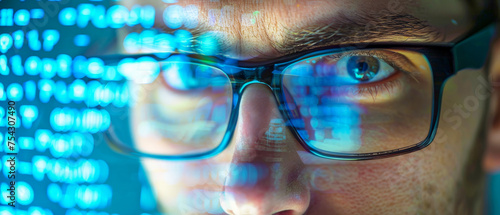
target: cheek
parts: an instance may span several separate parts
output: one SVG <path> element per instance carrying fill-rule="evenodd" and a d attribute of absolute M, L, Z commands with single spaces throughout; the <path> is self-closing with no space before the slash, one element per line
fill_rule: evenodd
<path fill-rule="evenodd" d="M 202 161 L 188 162 L 174 162 L 159 160 L 147 159 L 143 159 L 142 163 L 145 168 L 150 184 L 151 182 L 152 189 L 159 204 L 166 212 L 173 214 L 198 214 L 207 213 L 216 214 L 223 213 L 220 204 L 219 199 L 227 173 L 227 164 L 217 161 L 215 158 Z"/>
<path fill-rule="evenodd" d="M 308 166 L 309 178 L 308 182 L 313 196 L 317 196 L 316 201 L 321 202 L 326 201 L 323 199 L 330 199 L 330 202 L 337 202 L 336 207 L 340 207 L 354 209 L 362 207 L 378 208 L 377 202 L 395 203 L 404 204 L 400 199 L 405 199 L 409 200 L 415 197 L 416 192 L 423 182 L 425 177 L 428 173 L 422 167 L 425 162 L 421 159 L 414 156 L 402 156 L 398 157 L 374 161 L 366 161 L 334 165 Z"/>
<path fill-rule="evenodd" d="M 490 92 L 486 88 L 487 79 L 482 70 L 468 70 L 466 71 L 459 71 L 457 75 L 449 79 L 445 86 L 442 100 L 442 104 L 440 122 L 436 138 L 432 144 L 440 149 L 442 154 L 455 158 L 459 166 L 465 165 L 464 162 L 475 144 L 485 144 L 477 141 L 478 136 L 486 106 L 486 103 L 490 96 Z"/>

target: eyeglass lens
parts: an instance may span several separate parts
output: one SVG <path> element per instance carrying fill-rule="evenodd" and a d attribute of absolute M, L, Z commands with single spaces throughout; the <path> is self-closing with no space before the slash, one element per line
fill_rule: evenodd
<path fill-rule="evenodd" d="M 286 67 L 279 76 L 282 84 L 281 107 L 285 109 L 289 123 L 305 143 L 316 150 L 326 153 L 371 153 L 402 148 L 416 144 L 424 140 L 429 133 L 432 113 L 433 89 L 432 72 L 425 55 L 416 52 L 391 49 L 371 49 L 363 50 L 336 52 L 301 60 Z M 220 145 L 228 129 L 233 101 L 233 91 L 230 79 L 223 71 L 214 67 L 190 62 L 187 58 L 174 56 L 159 65 L 158 72 L 152 80 L 133 84 L 137 99 L 131 107 L 133 143 L 129 143 L 129 147 L 143 153 L 158 155 L 184 155 L 208 152 Z M 143 66 L 139 70 L 148 68 Z"/>

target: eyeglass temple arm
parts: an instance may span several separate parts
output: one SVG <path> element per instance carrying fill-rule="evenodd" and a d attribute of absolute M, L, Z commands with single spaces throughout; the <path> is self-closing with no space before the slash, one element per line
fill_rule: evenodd
<path fill-rule="evenodd" d="M 455 45 L 452 49 L 452 51 L 454 58 L 454 72 L 460 71 L 460 70 L 468 68 L 472 69 L 476 69 L 480 68 L 484 66 L 488 57 L 489 52 L 484 51 L 490 49 L 491 41 L 495 33 L 496 25 L 494 24 L 490 24 L 477 33 Z"/>

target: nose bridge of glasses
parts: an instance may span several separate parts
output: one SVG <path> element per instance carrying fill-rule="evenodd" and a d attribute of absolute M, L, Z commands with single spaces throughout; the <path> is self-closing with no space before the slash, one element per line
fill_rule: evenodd
<path fill-rule="evenodd" d="M 241 69 L 238 73 L 234 73 L 229 77 L 232 79 L 233 83 L 237 85 L 239 89 L 239 93 L 241 94 L 247 86 L 251 85 L 252 84 L 262 84 L 268 87 L 272 90 L 273 74 L 271 70 L 271 68 L 263 66 L 264 67 L 250 68 L 241 68 Z"/>

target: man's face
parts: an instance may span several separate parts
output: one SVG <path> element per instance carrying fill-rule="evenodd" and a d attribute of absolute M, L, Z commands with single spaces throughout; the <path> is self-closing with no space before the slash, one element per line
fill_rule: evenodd
<path fill-rule="evenodd" d="M 170 161 L 146 159 L 142 161 L 160 206 L 167 214 L 407 214 L 453 214 L 470 212 L 464 181 L 465 168 L 470 166 L 470 155 L 475 146 L 486 104 L 486 88 L 480 80 L 485 80 L 483 71 L 463 71 L 446 83 L 442 101 L 442 115 L 436 138 L 429 147 L 413 153 L 385 159 L 362 161 L 343 161 L 320 158 L 306 151 L 287 128 L 271 90 L 264 85 L 254 84 L 246 88 L 241 99 L 236 128 L 228 148 L 213 158 L 194 161 Z M 267 1 L 263 0 L 233 1 L 189 1 L 179 0 L 178 4 L 158 1 L 146 1 L 158 7 L 158 14 L 173 4 L 198 11 L 197 26 L 193 31 L 209 30 L 216 33 L 223 42 L 217 50 L 221 54 L 234 59 L 252 61 L 272 60 L 293 52 L 307 51 L 318 46 L 329 46 L 345 44 L 388 42 L 409 43 L 449 42 L 469 31 L 474 20 L 470 19 L 464 2 L 451 0 L 439 1 L 382 0 L 378 1 L 356 0 L 312 1 L 290 0 Z M 331 37 L 307 36 L 326 26 L 336 28 L 345 35 Z M 140 102 L 132 112 L 134 125 L 140 124 L 142 109 Z M 136 144 L 146 141 L 158 141 L 135 135 Z M 290 40 L 291 32 L 310 33 Z M 404 139 L 409 137 L 400 135 L 395 131 L 394 138 Z"/>

